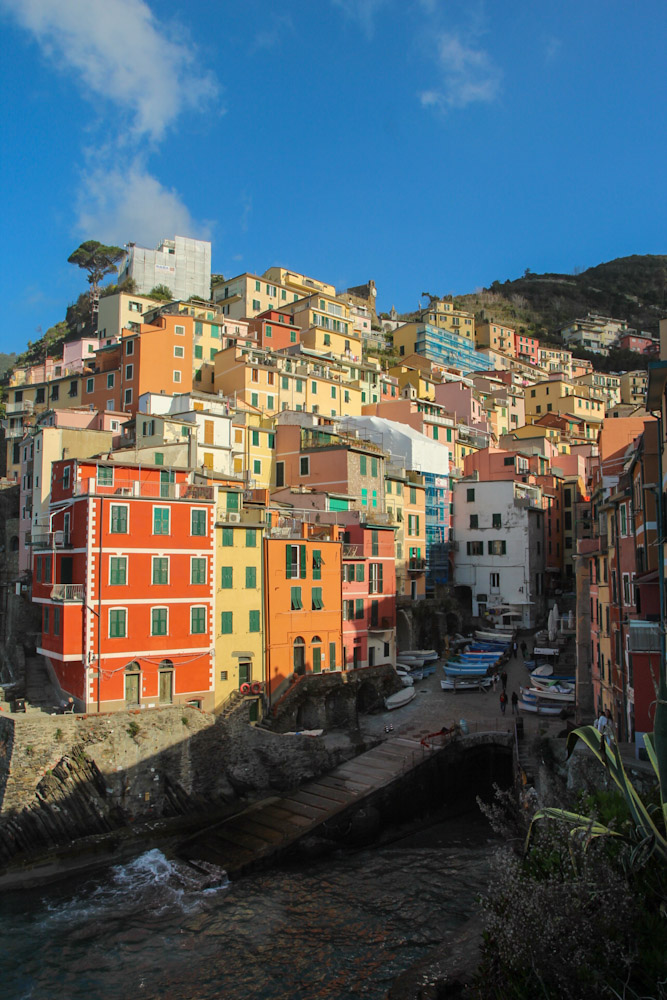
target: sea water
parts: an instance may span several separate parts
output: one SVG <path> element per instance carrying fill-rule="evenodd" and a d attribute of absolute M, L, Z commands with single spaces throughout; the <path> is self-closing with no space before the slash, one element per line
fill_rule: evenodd
<path fill-rule="evenodd" d="M 329 856 L 305 866 L 273 869 L 207 890 L 187 866 L 167 859 L 159 850 L 149 850 L 130 863 L 39 890 L 7 894 L 0 899 L 1 944 L 0 997 L 15 1000 L 149 1000 L 243 1000 L 383 998 L 394 979 L 476 911 L 476 898 L 488 881 L 495 843 L 481 816 L 471 822 L 438 824 L 386 846 Z"/>

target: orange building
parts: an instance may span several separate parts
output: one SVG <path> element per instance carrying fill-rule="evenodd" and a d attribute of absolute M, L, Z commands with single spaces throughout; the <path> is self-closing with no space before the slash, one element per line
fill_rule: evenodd
<path fill-rule="evenodd" d="M 334 525 L 311 525 L 304 523 L 296 526 L 289 539 L 271 532 L 264 540 L 265 570 L 265 660 L 266 686 L 269 704 L 273 704 L 293 675 L 301 676 L 326 670 L 341 670 L 343 664 L 342 641 L 341 568 L 342 547 L 339 528 Z"/>
<path fill-rule="evenodd" d="M 39 652 L 46 657 L 57 685 L 85 712 L 154 707 L 163 704 L 194 704 L 211 711 L 214 699 L 213 662 L 214 487 L 192 483 L 190 472 L 116 463 L 73 459 L 55 462 L 52 466 L 50 531 L 33 538 L 33 601 L 42 605 L 42 641 Z"/>
<path fill-rule="evenodd" d="M 268 310 L 249 320 L 249 331 L 254 335 L 258 347 L 268 350 L 278 351 L 300 342 L 301 329 L 291 322 L 291 317 L 286 314 L 273 310 Z"/>

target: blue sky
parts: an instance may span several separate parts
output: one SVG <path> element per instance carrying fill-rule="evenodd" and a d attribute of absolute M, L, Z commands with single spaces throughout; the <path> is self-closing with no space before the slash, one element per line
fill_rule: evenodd
<path fill-rule="evenodd" d="M 87 287 L 84 275 L 65 261 L 83 239 L 154 246 L 161 236 L 194 235 L 213 240 L 213 269 L 228 276 L 281 264 L 345 287 L 375 278 L 380 308 L 414 309 L 422 291 L 461 293 L 532 270 L 568 271 L 632 253 L 665 253 L 665 129 L 667 6 L 663 0 L 556 0 L 538 4 L 508 0 L 302 0 L 225 2 L 134 0 L 0 0 L 3 35 L 3 153 L 0 163 L 6 243 L 2 270 L 4 313 L 0 350 L 18 350 L 64 316 L 65 306 Z"/>

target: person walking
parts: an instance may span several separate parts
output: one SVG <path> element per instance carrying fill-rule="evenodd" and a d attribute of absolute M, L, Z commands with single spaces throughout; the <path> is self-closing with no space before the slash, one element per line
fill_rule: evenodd
<path fill-rule="evenodd" d="M 505 690 L 503 689 L 500 694 L 500 706 L 502 714 L 505 715 L 507 700 L 507 696 Z"/>
<path fill-rule="evenodd" d="M 504 669 L 500 675 L 500 677 L 502 684 L 503 691 L 506 691 L 508 677 L 507 673 Z"/>
<path fill-rule="evenodd" d="M 512 710 L 512 714 L 519 715 L 518 708 L 518 696 L 516 692 L 517 691 L 513 691 L 511 697 Z"/>
<path fill-rule="evenodd" d="M 492 677 L 493 691 L 496 692 L 499 678 L 498 674 L 495 670 Z"/>
<path fill-rule="evenodd" d="M 512 654 L 515 659 L 517 657 L 518 649 L 518 645 L 516 639 L 515 639 L 512 644 Z"/>
<path fill-rule="evenodd" d="M 527 650 L 527 645 L 524 639 L 520 645 L 522 656 L 525 660 L 526 656 Z"/>

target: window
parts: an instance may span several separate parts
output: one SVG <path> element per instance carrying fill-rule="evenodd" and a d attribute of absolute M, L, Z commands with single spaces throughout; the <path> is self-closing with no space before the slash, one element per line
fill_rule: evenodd
<path fill-rule="evenodd" d="M 109 609 L 109 638 L 125 637 L 127 630 L 127 613 L 126 609 Z"/>
<path fill-rule="evenodd" d="M 126 355 L 130 356 L 134 354 L 134 340 L 126 340 L 125 345 L 125 349 Z"/>
<path fill-rule="evenodd" d="M 468 541 L 467 544 L 467 555 L 483 555 L 483 541 Z"/>
<path fill-rule="evenodd" d="M 153 507 L 153 534 L 168 535 L 170 532 L 170 508 L 166 507 Z"/>
<path fill-rule="evenodd" d="M 408 535 L 419 535 L 420 525 L 420 520 L 418 515 L 412 515 L 412 514 L 408 516 Z"/>
<path fill-rule="evenodd" d="M 178 346 L 174 346 L 173 350 L 173 354 L 175 358 L 184 358 L 184 347 L 179 345 Z"/>
<path fill-rule="evenodd" d="M 491 589 L 499 589 L 500 585 L 500 574 L 491 572 L 490 575 L 490 585 Z"/>
<path fill-rule="evenodd" d="M 107 376 L 106 387 L 109 388 L 113 388 L 114 386 L 115 377 L 114 373 L 108 373 Z"/>
<path fill-rule="evenodd" d="M 168 635 L 168 608 L 151 608 L 151 635 Z"/>
<path fill-rule="evenodd" d="M 152 557 L 152 583 L 155 585 L 169 585 L 169 561 L 168 557 Z"/>
<path fill-rule="evenodd" d="M 86 381 L 86 393 L 93 393 L 95 387 L 94 382 L 94 378 L 88 378 Z M 54 386 L 52 390 L 52 398 L 54 398 L 53 391 L 56 387 Z"/>
<path fill-rule="evenodd" d="M 374 594 L 379 593 L 383 593 L 383 567 L 381 563 L 369 563 L 369 593 Z"/>
<path fill-rule="evenodd" d="M 67 466 L 63 469 L 62 484 L 63 490 L 68 490 L 70 486 L 70 481 L 71 467 Z"/>
<path fill-rule="evenodd" d="M 478 522 L 478 514 L 473 514 L 475 515 L 470 515 L 470 519 L 469 528 L 472 529 L 476 529 L 479 527 Z"/>
<path fill-rule="evenodd" d="M 174 383 L 180 383 L 181 381 L 181 371 L 179 370 L 174 370 L 173 373 L 173 379 Z"/>
<path fill-rule="evenodd" d="M 253 462 L 253 475 L 261 475 L 261 460 L 255 459 Z"/>
<path fill-rule="evenodd" d="M 206 536 L 206 510 L 194 509 L 191 512 L 191 535 L 196 536 Z"/>
<path fill-rule="evenodd" d="M 195 359 L 203 359 L 203 349 L 201 345 L 195 345 L 194 350 L 194 355 Z"/>
<path fill-rule="evenodd" d="M 475 489 L 473 488 L 468 488 L 467 491 L 466 496 L 467 502 L 474 502 L 475 500 Z"/>
<path fill-rule="evenodd" d="M 354 600 L 343 600 L 343 620 L 349 621 L 354 619 Z"/>
<path fill-rule="evenodd" d="M 200 557 L 191 557 L 191 584 L 196 585 L 206 584 L 207 580 L 207 562 L 206 558 Z"/>
<path fill-rule="evenodd" d="M 110 562 L 109 581 L 110 585 L 125 585 L 127 582 L 127 557 L 110 557 Z"/>
<path fill-rule="evenodd" d="M 286 545 L 286 579 L 297 578 L 305 579 L 306 575 L 306 545 Z"/>
<path fill-rule="evenodd" d="M 497 540 L 495 541 L 488 541 L 488 555 L 502 555 L 506 554 L 506 540 Z"/>
<path fill-rule="evenodd" d="M 127 406 L 131 405 L 132 401 L 132 388 L 128 388 L 124 390 L 124 405 Z"/>
<path fill-rule="evenodd" d="M 51 398 L 54 402 L 59 399 L 59 386 L 56 384 L 51 387 Z M 90 379 L 86 381 L 93 383 L 93 387 L 87 391 L 93 392 L 94 386 L 94 379 Z"/>
<path fill-rule="evenodd" d="M 322 596 L 322 587 L 313 587 L 311 591 L 312 606 L 312 610 L 322 610 L 324 606 Z"/>
<path fill-rule="evenodd" d="M 227 527 L 222 529 L 222 543 L 223 547 L 232 547 L 234 543 L 233 540 L 233 529 Z"/>
<path fill-rule="evenodd" d="M 359 620 L 363 619 L 365 615 L 364 604 L 364 599 L 360 598 L 355 600 L 355 619 Z"/>
<path fill-rule="evenodd" d="M 365 572 L 364 563 L 360 562 L 356 564 L 356 572 L 355 574 L 357 582 L 364 582 Z"/>
<path fill-rule="evenodd" d="M 225 611 L 221 613 L 221 634 L 231 634 L 233 630 L 233 613 L 229 611 Z"/>
<path fill-rule="evenodd" d="M 292 586 L 291 589 L 291 610 L 301 610 L 303 606 L 302 603 L 301 590 L 301 586 Z"/>
<path fill-rule="evenodd" d="M 492 527 L 499 529 L 502 527 L 502 519 L 500 513 L 494 513 L 492 516 Z"/>
<path fill-rule="evenodd" d="M 259 610 L 249 610 L 249 632 L 256 633 L 260 631 L 260 614 Z"/>
<path fill-rule="evenodd" d="M 621 536 L 627 536 L 627 508 L 625 504 L 622 504 L 619 509 L 620 511 L 620 532 Z M 626 603 L 630 603 L 627 600 Z"/>
<path fill-rule="evenodd" d="M 363 477 L 367 475 L 367 456 L 361 455 L 359 461 L 360 473 Z"/>
<path fill-rule="evenodd" d="M 48 634 L 50 626 L 49 620 L 50 610 L 48 606 L 45 606 L 43 610 L 43 632 Z"/>
<path fill-rule="evenodd" d="M 321 550 L 313 550 L 312 559 L 312 576 L 313 580 L 321 580 L 321 571 L 322 561 Z"/>
<path fill-rule="evenodd" d="M 309 456 L 300 456 L 300 476 L 309 476 L 310 472 L 309 463 Z"/>
<path fill-rule="evenodd" d="M 111 504 L 110 521 L 110 533 L 122 533 L 124 534 L 128 532 L 128 509 L 127 505 L 123 505 Z"/>
<path fill-rule="evenodd" d="M 114 471 L 113 467 L 107 467 L 97 466 L 97 483 L 101 486 L 112 486 L 114 478 Z"/>

